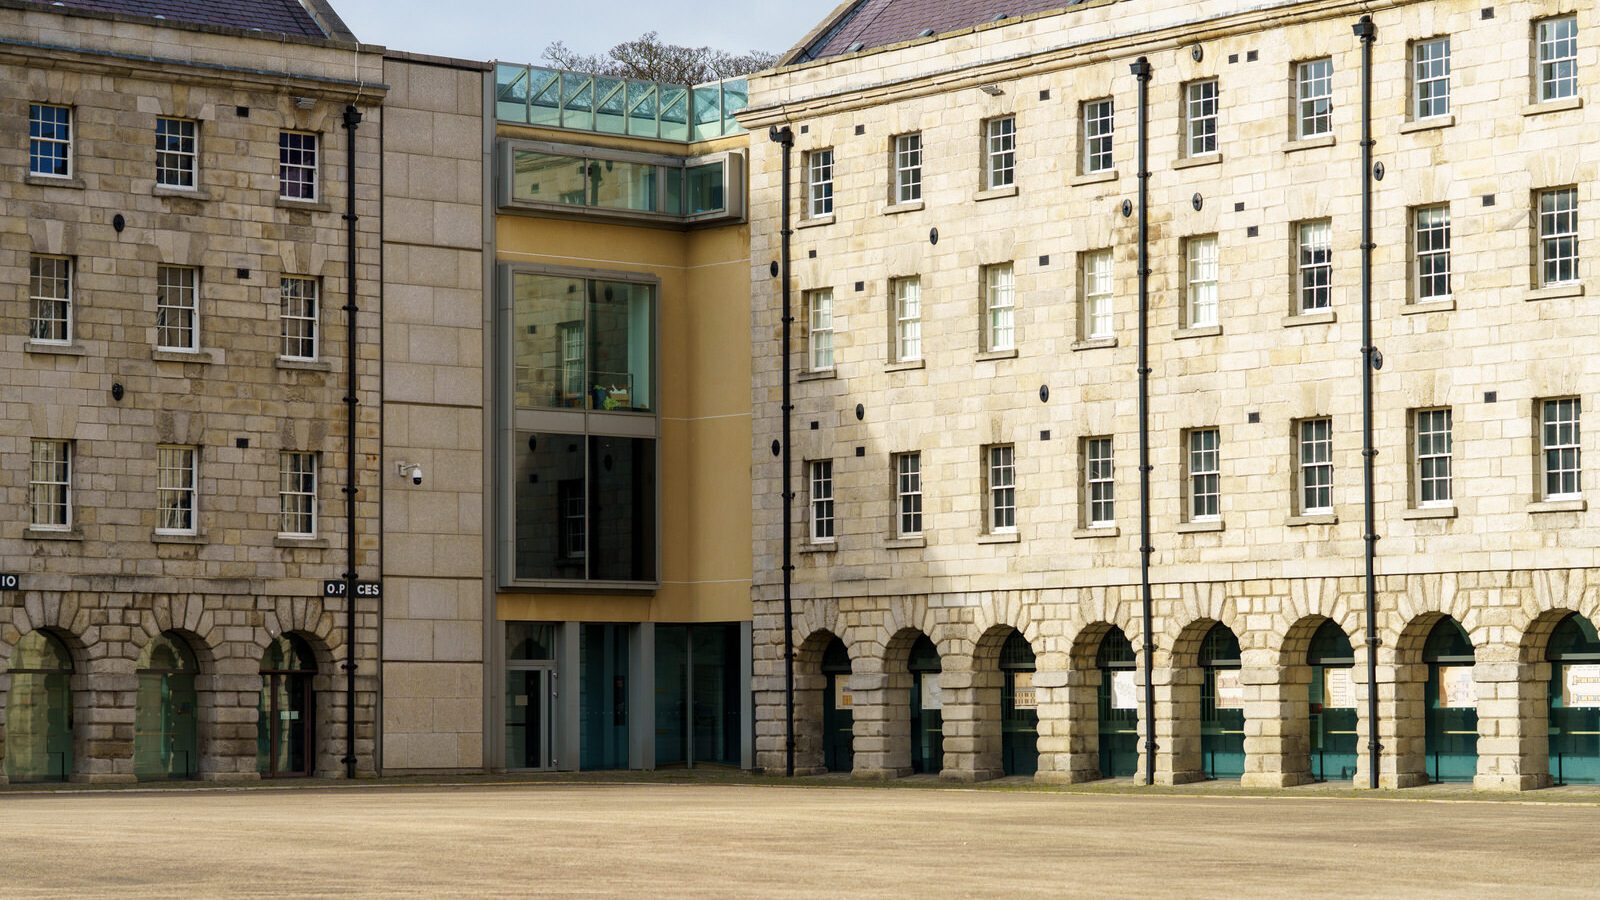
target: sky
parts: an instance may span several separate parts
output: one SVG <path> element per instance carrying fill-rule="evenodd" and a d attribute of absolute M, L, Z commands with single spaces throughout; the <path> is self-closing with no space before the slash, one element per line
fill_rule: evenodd
<path fill-rule="evenodd" d="M 837 0 L 589 0 L 460 0 L 442 5 L 435 0 L 331 0 L 333 6 L 360 40 L 398 50 L 472 59 L 536 63 L 545 47 L 558 40 L 581 52 L 598 52 L 648 31 L 658 31 L 668 42 L 739 52 L 758 49 L 778 53 L 791 47 L 837 5 Z"/>

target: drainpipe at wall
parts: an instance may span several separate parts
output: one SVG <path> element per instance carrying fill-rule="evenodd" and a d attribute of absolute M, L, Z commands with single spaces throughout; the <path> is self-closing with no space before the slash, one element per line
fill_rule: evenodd
<path fill-rule="evenodd" d="M 794 650 L 792 616 L 792 506 L 794 497 L 792 486 L 791 430 L 792 426 L 791 349 L 792 312 L 791 305 L 791 242 L 793 231 L 791 227 L 791 157 L 793 145 L 793 130 L 774 126 L 769 133 L 770 139 L 782 147 L 781 254 L 779 269 L 782 297 L 781 341 L 782 365 L 782 435 L 779 450 L 782 468 L 782 523 L 783 561 L 782 570 L 785 683 L 785 777 L 793 777 L 795 773 L 795 721 Z"/>
<path fill-rule="evenodd" d="M 1152 547 L 1150 501 L 1149 378 L 1151 371 L 1148 354 L 1149 260 L 1148 208 L 1149 204 L 1148 127 L 1148 91 L 1152 68 L 1146 57 L 1141 56 L 1129 67 L 1138 82 L 1137 135 L 1138 221 L 1138 282 L 1139 286 L 1138 313 L 1139 441 L 1140 519 L 1141 595 L 1144 647 L 1145 784 L 1153 785 L 1156 749 L 1153 673 L 1153 605 L 1150 572 Z"/>
<path fill-rule="evenodd" d="M 347 243 L 346 280 L 347 385 L 345 398 L 347 434 L 346 478 L 344 487 L 346 519 L 346 570 L 344 574 L 346 615 L 345 640 L 347 658 L 344 666 L 346 677 L 346 753 L 343 759 L 347 778 L 355 779 L 357 766 L 356 741 L 356 687 L 357 651 L 355 606 L 357 601 L 357 418 L 358 320 L 357 289 L 356 138 L 362 115 L 354 105 L 347 105 L 343 115 L 343 123 L 346 130 L 347 184 L 347 211 L 344 217 Z"/>
<path fill-rule="evenodd" d="M 1361 252 L 1363 455 L 1365 596 L 1369 773 L 1371 789 L 1379 788 L 1381 749 L 1378 726 L 1377 654 L 1379 642 L 1376 619 L 1375 552 L 1379 537 L 1376 531 L 1374 500 L 1374 469 L 1377 452 L 1374 447 L 1373 374 L 1382 364 L 1382 356 L 1372 344 L 1372 253 L 1375 248 L 1372 232 L 1372 200 L 1374 171 L 1371 105 L 1372 97 L 1372 49 L 1376 39 L 1376 30 L 1371 16 L 1364 16 L 1352 27 L 1362 46 L 1362 225 Z"/>

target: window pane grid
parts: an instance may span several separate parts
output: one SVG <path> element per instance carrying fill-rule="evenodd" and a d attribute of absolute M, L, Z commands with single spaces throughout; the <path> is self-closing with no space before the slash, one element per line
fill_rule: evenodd
<path fill-rule="evenodd" d="M 157 347 L 164 350 L 193 351 L 198 349 L 197 330 L 198 298 L 198 272 L 193 267 L 158 267 L 157 286 Z"/>
<path fill-rule="evenodd" d="M 1014 270 L 1011 264 L 986 267 L 985 291 L 987 310 L 986 320 L 989 351 L 1006 351 L 1015 349 L 1015 305 Z"/>
<path fill-rule="evenodd" d="M 166 533 L 195 533 L 196 473 L 196 450 L 191 447 L 159 447 L 158 452 L 158 531 Z"/>
<path fill-rule="evenodd" d="M 811 291 L 809 305 L 809 324 L 808 335 L 810 354 L 810 368 L 814 371 L 825 371 L 833 369 L 835 364 L 834 350 L 833 295 L 832 290 Z"/>
<path fill-rule="evenodd" d="M 1114 460 L 1112 438 L 1088 438 L 1085 450 L 1085 473 L 1089 514 L 1088 525 L 1094 527 L 1114 524 L 1115 518 Z"/>
<path fill-rule="evenodd" d="M 810 485 L 812 540 L 818 542 L 832 541 L 835 537 L 833 478 L 832 461 L 819 461 L 811 463 Z"/>
<path fill-rule="evenodd" d="M 1417 300 L 1422 301 L 1448 299 L 1451 295 L 1451 226 L 1449 208 L 1441 206 L 1416 210 L 1415 222 L 1415 242 L 1417 282 Z"/>
<path fill-rule="evenodd" d="M 1189 303 L 1188 314 L 1188 325 L 1193 328 L 1218 325 L 1218 245 L 1215 237 L 1189 239 L 1187 267 L 1188 271 L 1187 295 Z"/>
<path fill-rule="evenodd" d="M 316 534 L 317 458 L 316 453 L 298 452 L 282 452 L 280 456 L 280 533 L 295 536 L 312 536 Z"/>
<path fill-rule="evenodd" d="M 63 530 L 71 527 L 71 442 L 60 440 L 32 440 L 29 490 L 32 528 Z"/>
<path fill-rule="evenodd" d="M 1016 155 L 1016 127 L 1014 117 L 1006 117 L 992 120 L 987 123 L 987 187 L 991 189 L 1011 186 L 1014 182 Z"/>
<path fill-rule="evenodd" d="M 280 132 L 280 196 L 286 199 L 312 201 L 317 200 L 318 136 L 309 132 Z"/>
<path fill-rule="evenodd" d="M 896 486 L 898 518 L 897 532 L 900 537 L 921 535 L 923 527 L 922 482 L 920 468 L 920 453 L 900 454 L 897 459 Z"/>
<path fill-rule="evenodd" d="M 1220 517 L 1220 455 L 1219 432 L 1214 429 L 1192 431 L 1189 436 L 1190 521 L 1214 520 Z"/>
<path fill-rule="evenodd" d="M 34 175 L 65 178 L 71 176 L 71 111 L 69 107 L 43 104 L 31 104 L 29 110 L 29 172 Z"/>
<path fill-rule="evenodd" d="M 922 137 L 920 133 L 899 136 L 896 140 L 895 161 L 896 183 L 896 202 L 901 203 L 913 202 L 922 199 Z"/>
<path fill-rule="evenodd" d="M 1539 197 L 1539 222 L 1541 287 L 1573 283 L 1578 280 L 1577 192 L 1574 187 L 1540 192 Z"/>
<path fill-rule="evenodd" d="M 1331 306 L 1331 223 L 1324 221 L 1300 224 L 1298 231 L 1299 253 L 1299 296 L 1301 313 L 1328 310 Z"/>
<path fill-rule="evenodd" d="M 156 179 L 159 186 L 189 189 L 195 187 L 196 161 L 197 154 L 196 123 L 190 120 L 166 118 L 158 118 L 156 128 Z"/>
<path fill-rule="evenodd" d="M 1198 156 L 1217 153 L 1218 83 L 1215 79 L 1190 84 L 1187 89 L 1188 156 Z"/>
<path fill-rule="evenodd" d="M 1414 74 L 1415 118 L 1423 119 L 1446 115 L 1450 112 L 1450 81 L 1451 61 L 1449 37 L 1416 43 L 1413 48 L 1414 62 Z"/>
<path fill-rule="evenodd" d="M 1297 91 L 1298 103 L 1297 124 L 1299 138 L 1309 138 L 1331 134 L 1332 84 L 1332 59 L 1325 58 L 1301 63 L 1297 67 Z"/>
<path fill-rule="evenodd" d="M 1300 479 L 1302 488 L 1301 509 L 1303 513 L 1326 513 L 1332 511 L 1331 492 L 1333 475 L 1332 454 L 1331 420 L 1327 419 L 1304 420 L 1300 425 L 1299 446 Z"/>
<path fill-rule="evenodd" d="M 811 151 L 808 157 L 808 195 L 809 215 L 814 218 L 832 214 L 834 207 L 833 178 L 834 161 L 832 149 Z"/>
<path fill-rule="evenodd" d="M 1545 498 L 1550 500 L 1573 499 L 1582 495 L 1580 428 L 1581 405 L 1577 398 L 1544 401 L 1543 407 L 1542 436 L 1545 476 Z"/>
<path fill-rule="evenodd" d="M 988 480 L 990 496 L 990 530 L 995 533 L 1016 530 L 1016 508 L 1014 446 L 1006 445 L 991 447 L 988 451 Z"/>
<path fill-rule="evenodd" d="M 1420 505 L 1449 505 L 1452 500 L 1451 462 L 1452 458 L 1452 418 L 1450 410 L 1425 410 L 1417 412 L 1415 417 L 1418 500 Z"/>
<path fill-rule="evenodd" d="M 318 307 L 318 284 L 315 279 L 287 277 L 280 281 L 280 316 L 284 358 L 313 361 L 317 356 L 319 312 Z"/>
<path fill-rule="evenodd" d="M 1087 102 L 1083 109 L 1084 135 L 1084 169 L 1086 173 L 1109 171 L 1113 164 L 1114 104 L 1111 98 Z"/>
<path fill-rule="evenodd" d="M 894 284 L 895 302 L 895 323 L 896 361 L 914 361 L 922 358 L 921 337 L 920 280 L 915 278 L 897 279 Z"/>
<path fill-rule="evenodd" d="M 1577 20 L 1574 15 L 1537 22 L 1538 71 L 1539 75 L 1538 95 L 1540 101 L 1551 101 L 1577 96 Z"/>
<path fill-rule="evenodd" d="M 34 341 L 65 344 L 71 341 L 72 264 L 66 257 L 32 256 L 30 260 L 30 339 Z"/>
<path fill-rule="evenodd" d="M 1084 319 L 1085 337 L 1091 339 L 1111 337 L 1113 330 L 1112 265 L 1111 250 L 1093 252 L 1085 255 L 1083 272 L 1084 284 Z"/>

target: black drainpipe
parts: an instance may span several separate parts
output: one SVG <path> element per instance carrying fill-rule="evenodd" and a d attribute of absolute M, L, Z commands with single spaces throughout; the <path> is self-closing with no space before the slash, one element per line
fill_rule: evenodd
<path fill-rule="evenodd" d="M 345 664 L 347 725 L 345 764 L 347 779 L 356 778 L 356 684 L 357 652 L 355 607 L 357 599 L 357 377 L 358 357 L 357 322 L 358 317 L 357 290 L 356 137 L 363 116 L 353 104 L 347 106 L 342 117 L 346 131 L 347 181 L 347 211 L 344 217 L 347 242 L 346 277 L 347 299 L 345 307 L 347 335 L 347 389 L 345 398 L 347 435 L 346 479 L 344 488 L 347 525 L 345 587 L 346 624 L 345 639 L 347 658 Z"/>
<path fill-rule="evenodd" d="M 1352 27 L 1362 46 L 1362 269 L 1361 274 L 1362 326 L 1363 462 L 1366 630 L 1367 655 L 1367 713 L 1369 736 L 1369 775 L 1371 789 L 1379 788 L 1381 748 L 1378 732 L 1377 650 L 1379 641 L 1376 618 L 1375 551 L 1379 537 L 1376 531 L 1374 501 L 1374 471 L 1375 459 L 1373 415 L 1373 374 L 1382 364 L 1382 356 L 1372 344 L 1372 253 L 1375 248 L 1372 233 L 1373 146 L 1371 109 L 1372 87 L 1372 49 L 1376 39 L 1376 29 L 1370 16 L 1364 16 Z"/>
<path fill-rule="evenodd" d="M 1154 784 L 1155 753 L 1158 747 L 1155 737 L 1155 698 L 1153 682 L 1153 605 L 1150 572 L 1152 547 L 1150 501 L 1149 378 L 1151 371 L 1148 355 L 1149 260 L 1148 255 L 1149 234 L 1148 223 L 1149 186 L 1147 126 L 1148 122 L 1148 89 L 1153 70 L 1146 57 L 1141 56 L 1130 67 L 1138 82 L 1137 136 L 1138 142 L 1137 158 L 1139 235 L 1138 262 L 1139 294 L 1138 322 L 1140 533 L 1142 624 L 1144 636 L 1145 784 Z"/>
<path fill-rule="evenodd" d="M 778 266 L 782 295 L 782 431 L 781 446 L 776 448 L 781 456 L 782 482 L 783 597 L 786 729 L 785 734 L 785 768 L 787 778 L 795 775 L 795 722 L 794 655 L 792 619 L 792 508 L 793 501 L 791 447 L 792 409 L 791 382 L 791 332 L 792 328 L 791 289 L 791 161 L 794 134 L 791 128 L 773 126 L 769 135 L 772 141 L 780 144 L 782 149 L 781 260 Z"/>

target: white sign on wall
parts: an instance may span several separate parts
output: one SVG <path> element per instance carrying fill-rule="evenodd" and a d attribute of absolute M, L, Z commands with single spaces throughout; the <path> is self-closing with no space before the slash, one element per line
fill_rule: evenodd
<path fill-rule="evenodd" d="M 849 688 L 845 678 L 835 678 L 835 708 L 839 710 L 849 709 L 853 708 L 853 696 Z"/>
<path fill-rule="evenodd" d="M 1215 709 L 1244 709 L 1244 692 L 1241 680 L 1241 671 L 1237 669 L 1220 669 L 1215 671 Z"/>
<path fill-rule="evenodd" d="M 1116 710 L 1136 710 L 1138 706 L 1138 694 L 1137 673 L 1133 670 L 1119 670 L 1111 672 L 1111 709 Z"/>
<path fill-rule="evenodd" d="M 1033 686 L 1034 672 L 1014 672 L 1013 677 L 1014 697 L 1013 708 L 1019 710 L 1037 708 L 1037 697 L 1036 690 Z"/>
<path fill-rule="evenodd" d="M 1356 695 L 1352 668 L 1325 668 L 1323 672 L 1324 688 L 1323 707 L 1330 709 L 1353 709 L 1356 705 Z"/>
<path fill-rule="evenodd" d="M 1439 708 L 1475 708 L 1476 702 L 1475 682 L 1473 676 L 1473 666 L 1440 666 L 1439 671 Z"/>
<path fill-rule="evenodd" d="M 1600 665 L 1592 664 L 1574 664 L 1565 666 L 1565 690 L 1563 699 L 1564 705 L 1569 708 L 1600 708 Z"/>
<path fill-rule="evenodd" d="M 940 672 L 926 672 L 920 674 L 921 686 L 921 709 L 925 711 L 942 711 L 942 688 L 940 682 Z"/>

